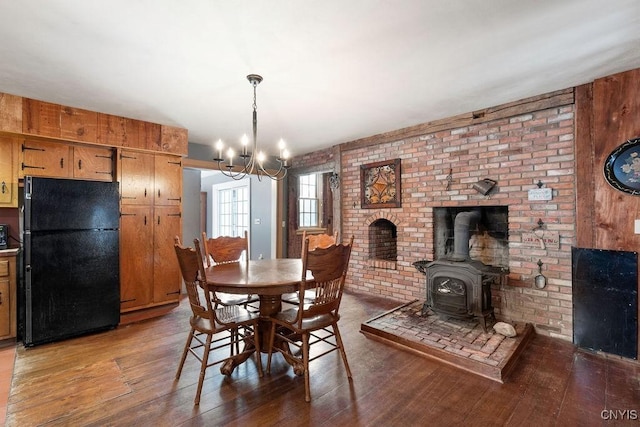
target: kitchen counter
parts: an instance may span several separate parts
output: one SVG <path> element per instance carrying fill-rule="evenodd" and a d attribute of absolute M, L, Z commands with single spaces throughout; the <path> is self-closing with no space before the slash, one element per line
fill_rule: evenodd
<path fill-rule="evenodd" d="M 14 256 L 15 255 L 20 251 L 20 248 L 16 248 L 18 247 L 14 248 L 2 249 L 0 251 L 0 257 Z"/>

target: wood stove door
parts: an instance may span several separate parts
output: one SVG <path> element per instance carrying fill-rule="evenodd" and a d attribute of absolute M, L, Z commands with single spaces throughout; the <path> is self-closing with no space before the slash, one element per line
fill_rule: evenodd
<path fill-rule="evenodd" d="M 439 275 L 434 277 L 431 285 L 429 288 L 431 307 L 434 311 L 449 314 L 455 316 L 464 316 L 468 315 L 467 298 L 467 286 L 464 281 L 459 278 L 453 277 L 446 275 Z"/>

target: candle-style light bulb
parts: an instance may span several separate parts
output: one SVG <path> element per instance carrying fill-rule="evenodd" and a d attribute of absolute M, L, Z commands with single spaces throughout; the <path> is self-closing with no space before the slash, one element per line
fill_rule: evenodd
<path fill-rule="evenodd" d="M 259 151 L 257 155 L 257 159 L 260 165 L 262 166 L 266 157 L 263 151 Z"/>
<path fill-rule="evenodd" d="M 227 155 L 229 159 L 229 167 L 232 167 L 233 165 L 233 158 L 235 154 L 232 148 L 229 148 L 227 152 Z"/>
<path fill-rule="evenodd" d="M 224 146 L 224 145 L 221 139 L 218 139 L 215 145 L 215 147 L 218 153 L 218 159 L 222 159 L 222 153 Z"/>
<path fill-rule="evenodd" d="M 246 134 L 244 134 L 241 139 L 242 149 L 242 154 L 245 155 L 247 154 L 247 147 L 249 142 L 248 138 Z"/>
<path fill-rule="evenodd" d="M 284 151 L 286 144 L 285 146 L 285 141 L 281 138 L 278 143 L 278 146 L 280 154 L 280 158 L 284 157 L 283 156 L 283 149 Z"/>
<path fill-rule="evenodd" d="M 289 151 L 285 148 L 282 152 L 282 156 L 281 157 L 283 162 L 283 166 L 287 167 L 288 165 L 288 160 L 290 156 L 290 155 Z"/>

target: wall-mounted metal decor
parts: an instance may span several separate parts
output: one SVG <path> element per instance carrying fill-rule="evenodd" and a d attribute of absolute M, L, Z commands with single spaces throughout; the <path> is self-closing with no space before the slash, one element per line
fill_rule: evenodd
<path fill-rule="evenodd" d="M 401 160 L 397 159 L 361 165 L 361 208 L 401 207 Z"/>
<path fill-rule="evenodd" d="M 613 187 L 628 194 L 636 195 L 640 195 L 640 137 L 626 141 L 618 147 L 607 157 L 604 167 L 604 173 L 606 181 Z"/>

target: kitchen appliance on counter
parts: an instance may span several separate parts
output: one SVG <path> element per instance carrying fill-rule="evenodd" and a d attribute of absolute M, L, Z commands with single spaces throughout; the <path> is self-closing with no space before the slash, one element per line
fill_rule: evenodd
<path fill-rule="evenodd" d="M 0 224 L 0 250 L 9 248 L 8 247 L 8 240 L 9 238 L 8 225 L 4 224 Z"/>
<path fill-rule="evenodd" d="M 26 347 L 116 327 L 120 319 L 119 252 L 119 196 L 117 183 L 32 177 L 24 177 L 24 275 L 23 342 Z"/>

